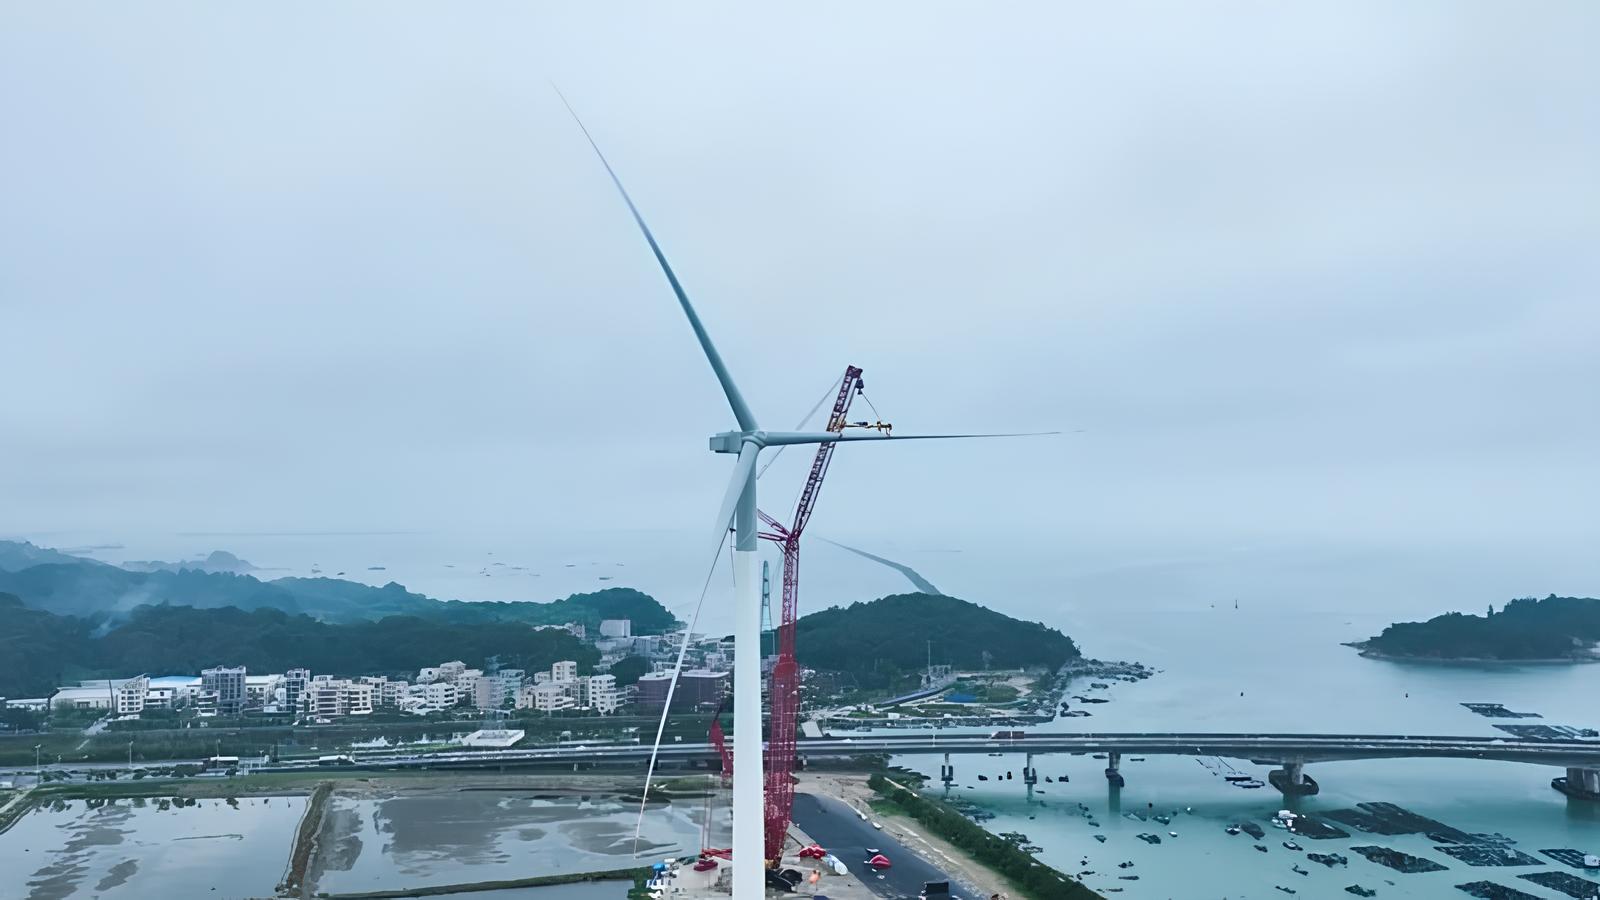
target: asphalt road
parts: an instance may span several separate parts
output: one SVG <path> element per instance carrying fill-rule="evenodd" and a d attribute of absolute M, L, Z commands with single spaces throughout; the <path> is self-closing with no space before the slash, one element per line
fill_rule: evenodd
<path fill-rule="evenodd" d="M 875 893 L 886 898 L 918 898 L 925 882 L 950 880 L 943 872 L 918 856 L 884 831 L 874 829 L 869 821 L 862 821 L 850 807 L 840 801 L 807 793 L 795 793 L 791 818 L 798 827 L 824 848 L 836 856 Z M 869 847 L 876 848 L 891 860 L 892 866 L 880 872 L 867 865 Z M 952 884 L 956 897 L 972 900 L 971 894 Z"/>

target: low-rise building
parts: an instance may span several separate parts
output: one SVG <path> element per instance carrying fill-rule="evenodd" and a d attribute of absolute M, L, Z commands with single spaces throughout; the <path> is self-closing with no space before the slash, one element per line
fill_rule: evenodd
<path fill-rule="evenodd" d="M 221 715 L 238 715 L 244 707 L 246 699 L 246 668 L 242 666 L 235 667 L 217 667 L 201 670 L 201 690 L 215 694 L 215 711 Z"/>
<path fill-rule="evenodd" d="M 714 707 L 728 691 L 730 677 L 728 672 L 714 672 L 703 669 L 684 670 L 679 676 L 677 687 L 672 693 L 672 710 L 693 709 Z M 636 687 L 635 701 L 642 711 L 660 711 L 665 704 L 672 677 L 670 672 L 648 673 L 640 678 Z"/>
<path fill-rule="evenodd" d="M 592 675 L 583 680 L 583 689 L 580 699 L 580 705 L 593 709 L 602 715 L 609 715 L 617 711 L 621 704 L 621 699 L 617 688 L 615 676 L 607 674 Z"/>
<path fill-rule="evenodd" d="M 576 682 L 560 682 L 550 681 L 525 687 L 518 697 L 519 706 L 547 713 L 576 708 L 579 704 L 576 695 Z"/>
<path fill-rule="evenodd" d="M 412 707 L 410 711 L 423 713 L 450 709 L 455 707 L 460 699 L 454 683 L 443 681 L 414 684 L 408 691 L 408 699 L 418 701 L 420 705 Z"/>
<path fill-rule="evenodd" d="M 374 686 L 364 682 L 333 678 L 329 676 L 315 676 L 302 694 L 303 710 L 307 716 L 326 718 L 342 716 L 371 714 L 373 708 Z"/>

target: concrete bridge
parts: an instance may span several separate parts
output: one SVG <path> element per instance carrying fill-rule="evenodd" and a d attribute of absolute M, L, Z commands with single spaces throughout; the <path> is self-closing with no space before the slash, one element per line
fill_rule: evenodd
<path fill-rule="evenodd" d="M 1567 769 L 1566 777 L 1556 779 L 1552 785 L 1570 796 L 1600 800 L 1600 740 L 1541 740 L 1472 736 L 1229 733 L 1030 733 L 1008 729 L 987 734 L 947 734 L 921 729 L 910 733 L 831 736 L 798 740 L 798 752 L 805 758 L 833 758 L 872 754 L 943 754 L 941 777 L 947 783 L 954 779 L 954 756 L 999 753 L 1024 755 L 1024 782 L 1031 785 L 1037 777 L 1032 757 L 1053 754 L 1106 754 L 1106 779 L 1121 784 L 1120 760 L 1123 754 L 1216 756 L 1278 766 L 1270 775 L 1272 785 L 1287 794 L 1315 794 L 1318 785 L 1305 772 L 1306 764 L 1384 758 L 1463 758 L 1548 765 Z M 417 755 L 390 752 L 361 754 L 356 759 L 362 767 L 423 768 L 578 767 L 641 763 L 649 757 L 649 745 L 629 743 Z M 721 756 L 707 743 L 674 743 L 660 747 L 660 760 L 718 768 Z"/>

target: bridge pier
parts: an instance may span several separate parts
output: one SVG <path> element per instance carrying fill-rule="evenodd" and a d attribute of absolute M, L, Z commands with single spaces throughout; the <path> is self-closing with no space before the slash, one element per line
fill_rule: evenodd
<path fill-rule="evenodd" d="M 1034 766 L 1033 753 L 1026 754 L 1025 765 L 1023 771 L 1023 779 L 1026 785 L 1031 788 L 1038 783 L 1038 776 L 1036 768 Z"/>
<path fill-rule="evenodd" d="M 954 770 L 950 754 L 946 751 L 940 770 L 940 779 L 947 788 L 954 782 Z"/>
<path fill-rule="evenodd" d="M 1320 788 L 1314 779 L 1304 773 L 1304 762 L 1285 762 L 1282 769 L 1269 771 L 1269 782 L 1286 796 L 1308 796 L 1317 794 Z"/>
<path fill-rule="evenodd" d="M 1552 787 L 1571 798 L 1595 801 L 1600 801 L 1600 768 L 1567 767 L 1565 778 L 1552 779 Z"/>
<path fill-rule="evenodd" d="M 1120 771 L 1121 752 L 1111 750 L 1107 755 L 1108 764 L 1104 771 L 1105 776 L 1109 784 L 1116 789 L 1125 786 L 1125 780 Z"/>

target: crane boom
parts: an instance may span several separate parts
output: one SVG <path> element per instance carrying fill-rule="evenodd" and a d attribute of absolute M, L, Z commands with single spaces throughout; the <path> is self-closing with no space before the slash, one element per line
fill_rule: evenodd
<path fill-rule="evenodd" d="M 769 677 L 770 720 L 766 774 L 765 847 L 767 860 L 776 862 L 781 856 L 793 805 L 792 771 L 795 763 L 800 680 L 794 649 L 794 636 L 798 605 L 799 541 L 813 511 L 836 444 L 827 441 L 818 445 L 807 481 L 798 500 L 791 525 L 786 527 L 762 512 L 761 517 L 770 530 L 760 536 L 780 545 L 783 554 L 782 609 L 778 630 L 777 659 Z M 862 369 L 848 366 L 826 427 L 831 433 L 843 432 L 852 398 L 863 390 Z"/>

